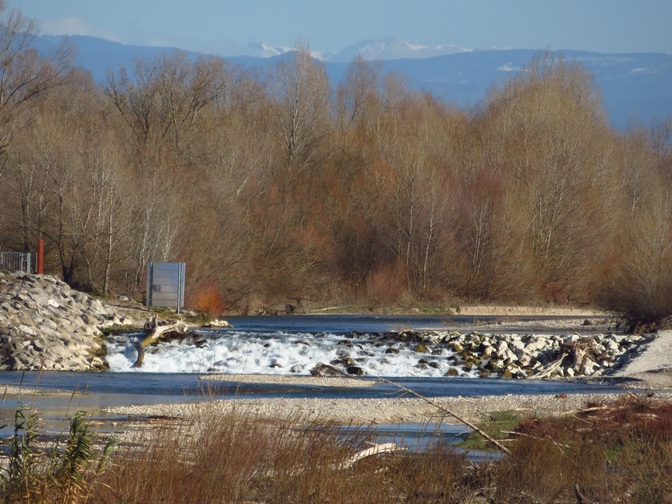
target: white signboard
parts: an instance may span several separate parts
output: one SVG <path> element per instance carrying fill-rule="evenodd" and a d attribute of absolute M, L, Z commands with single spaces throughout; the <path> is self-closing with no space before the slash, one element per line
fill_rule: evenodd
<path fill-rule="evenodd" d="M 161 263 L 149 262 L 147 268 L 147 304 L 148 308 L 157 307 L 163 307 L 174 308 L 179 313 L 180 309 L 184 307 L 185 273 L 186 267 L 185 263 Z"/>

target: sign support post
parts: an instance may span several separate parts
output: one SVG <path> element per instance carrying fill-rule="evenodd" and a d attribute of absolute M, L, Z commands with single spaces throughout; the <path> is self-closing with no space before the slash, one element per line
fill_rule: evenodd
<path fill-rule="evenodd" d="M 44 252 L 44 241 L 41 237 L 40 239 L 38 239 L 37 262 L 37 268 L 36 270 L 37 274 L 43 274 Z"/>

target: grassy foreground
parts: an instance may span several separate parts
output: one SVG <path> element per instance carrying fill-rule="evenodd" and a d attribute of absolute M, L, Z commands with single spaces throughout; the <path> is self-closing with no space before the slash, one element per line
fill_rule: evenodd
<path fill-rule="evenodd" d="M 169 422 L 137 434 L 134 440 L 119 446 L 112 456 L 112 443 L 98 443 L 81 413 L 74 416 L 69 434 L 57 443 L 41 442 L 35 414 L 25 409 L 17 411 L 15 440 L 0 481 L 2 502 L 123 503 L 346 503 L 428 503 L 577 503 L 599 502 L 672 503 L 672 404 L 629 395 L 612 404 L 587 404 L 585 408 L 552 418 L 496 419 L 499 430 L 489 430 L 509 447 L 511 454 L 496 462 L 477 464 L 468 461 L 464 455 L 439 442 L 422 454 L 399 452 L 374 455 L 352 464 L 344 463 L 354 454 L 370 446 L 372 432 L 365 428 L 345 434 L 336 428 L 307 425 L 298 418 L 272 420 L 211 411 L 188 421 Z"/>

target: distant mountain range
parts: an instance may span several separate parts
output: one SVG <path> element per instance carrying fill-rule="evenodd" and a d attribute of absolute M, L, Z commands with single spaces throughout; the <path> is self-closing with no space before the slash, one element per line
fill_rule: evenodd
<path fill-rule="evenodd" d="M 383 72 L 395 72 L 405 75 L 412 89 L 431 92 L 437 98 L 464 108 L 476 107 L 485 97 L 489 88 L 503 82 L 529 64 L 539 50 L 533 49 L 498 50 L 472 50 L 451 45 L 437 46 L 421 46 L 410 44 L 398 37 L 379 40 L 365 41 L 334 53 L 314 53 L 314 57 L 322 62 L 334 86 L 343 79 L 352 60 L 357 55 L 369 60 L 380 60 Z M 646 124 L 672 116 L 672 55 L 655 53 L 611 54 L 569 50 L 552 52 L 563 56 L 565 61 L 580 63 L 593 73 L 595 83 L 600 89 L 611 124 L 616 128 L 625 129 L 632 120 Z M 137 57 L 152 58 L 175 49 L 143 46 L 132 46 L 88 36 L 66 36 L 76 50 L 74 65 L 90 70 L 96 81 L 104 82 L 109 71 L 116 71 L 122 66 L 130 68 Z M 272 64 L 293 48 L 274 47 L 259 40 L 250 41 L 246 55 L 225 58 L 236 64 L 261 67 Z M 34 46 L 42 54 L 51 55 L 64 37 L 44 35 L 36 38 Z M 199 54 L 187 51 L 193 58 Z"/>
<path fill-rule="evenodd" d="M 324 61 L 333 62 L 351 62 L 357 55 L 367 60 L 424 59 L 471 51 L 470 49 L 460 47 L 453 45 L 425 46 L 410 43 L 398 37 L 391 37 L 383 39 L 362 41 L 354 45 L 349 46 L 342 50 L 334 53 L 318 53 L 316 56 Z"/>

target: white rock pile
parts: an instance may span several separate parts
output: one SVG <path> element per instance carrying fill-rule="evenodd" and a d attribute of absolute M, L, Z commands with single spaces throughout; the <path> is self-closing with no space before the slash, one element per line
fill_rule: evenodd
<path fill-rule="evenodd" d="M 51 276 L 0 272 L 0 369 L 11 370 L 51 370 L 80 371 L 105 369 L 105 350 L 101 329 L 108 327 L 131 325 L 133 321 L 117 313 L 97 300 L 81 292 L 72 289 L 65 283 Z"/>
<path fill-rule="evenodd" d="M 454 332 L 428 338 L 429 347 L 427 351 L 434 352 L 443 347 L 452 350 L 456 366 L 461 366 L 464 370 L 481 377 L 528 378 L 562 378 L 578 376 L 598 376 L 612 373 L 637 354 L 642 348 L 644 343 L 650 342 L 656 335 L 583 334 L 563 334 L 545 335 L 541 334 L 481 333 L 476 332 L 466 333 Z"/>

